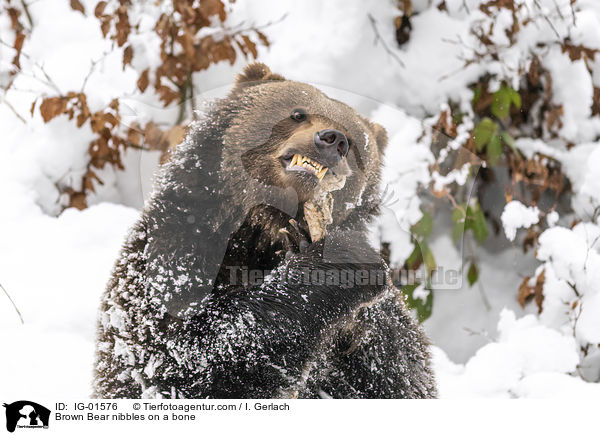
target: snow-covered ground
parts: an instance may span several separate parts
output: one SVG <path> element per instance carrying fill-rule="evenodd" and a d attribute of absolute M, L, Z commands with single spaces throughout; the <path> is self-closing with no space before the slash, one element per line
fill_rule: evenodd
<path fill-rule="evenodd" d="M 475 397 L 504 398 L 513 397 L 600 398 L 600 384 L 583 380 L 600 380 L 600 352 L 592 350 L 600 341 L 600 228 L 592 215 L 600 200 L 600 153 L 596 139 L 599 122 L 590 115 L 592 79 L 586 75 L 584 62 L 568 62 L 558 48 L 548 51 L 548 66 L 553 71 L 556 98 L 564 105 L 564 136 L 578 145 L 568 150 L 541 141 L 519 140 L 516 145 L 526 154 L 541 150 L 561 160 L 574 187 L 573 209 L 585 221 L 573 227 L 555 213 L 542 217 L 537 211 L 513 200 L 501 215 L 507 238 L 511 240 L 537 221 L 546 218 L 550 228 L 540 236 L 537 260 L 503 238 L 501 249 L 488 245 L 480 249 L 479 283 L 472 288 L 465 281 L 452 290 L 436 290 L 432 316 L 424 324 L 433 341 L 433 357 L 441 398 Z M 4 97 L 28 121 L 23 124 L 7 106 L 0 103 L 0 281 L 22 314 L 24 324 L 4 293 L 0 294 L 0 391 L 5 397 L 84 398 L 90 394 L 96 316 L 99 299 L 126 232 L 138 217 L 158 156 L 129 152 L 125 160 L 125 172 L 107 168 L 97 173 L 104 183 L 89 200 L 90 208 L 80 211 L 62 208 L 57 186 L 80 178 L 85 168 L 89 130 L 79 129 L 63 117 L 44 124 L 38 112 L 29 120 L 29 109 L 35 96 L 51 92 L 39 79 L 41 72 L 33 68 L 38 78 L 22 74 Z M 259 59 L 286 77 L 315 84 L 388 128 L 390 140 L 383 179 L 393 199 L 384 203 L 382 219 L 374 229 L 373 241 L 391 241 L 393 263 L 402 263 L 412 251 L 409 228 L 421 218 L 419 188 L 431 181 L 429 166 L 434 160 L 426 141 L 420 141 L 426 116 L 440 112 L 448 101 L 470 102 L 473 93 L 466 86 L 485 72 L 504 74 L 509 81 L 517 68 L 505 71 L 496 63 L 460 68 L 469 50 L 459 40 L 471 43 L 468 26 L 481 17 L 477 0 L 446 0 L 448 12 L 439 9 L 426 0 L 412 0 L 416 12 L 409 44 L 397 49 L 392 18 L 398 15 L 394 1 L 306 1 L 300 5 L 286 1 L 256 2 L 237 0 L 228 18 L 230 24 L 276 22 L 263 30 L 273 42 L 270 48 L 259 48 Z M 137 74 L 129 67 L 121 69 L 121 53 L 103 39 L 96 19 L 71 10 L 63 0 L 33 2 L 30 9 L 36 25 L 24 48 L 64 92 L 82 87 L 92 61 L 103 58 L 86 83 L 92 108 L 101 108 L 116 96 L 128 95 L 133 119 L 151 114 L 173 119 L 175 111 L 157 109 L 161 105 L 150 95 L 136 92 Z M 223 63 L 195 75 L 199 100 L 223 94 L 245 62 L 238 60 L 233 66 Z M 582 0 L 577 27 L 570 29 L 573 41 L 600 48 L 600 7 L 594 0 Z M 539 316 L 535 305 L 522 309 L 515 298 L 523 276 L 545 273 L 544 310 Z M 439 266 L 462 272 L 462 255 L 448 233 L 440 232 L 429 242 Z M 532 35 L 504 53 L 507 65 L 518 65 L 538 38 L 551 38 L 554 30 L 543 19 L 523 33 Z M 10 50 L 0 45 L 0 71 L 11 60 Z M 9 34 L 7 17 L 0 17 L 0 37 Z M 576 320 L 565 307 L 578 302 L 580 309 Z M 83 2 L 90 16 L 96 3 L 91 0 Z M 593 80 L 600 87 L 600 68 L 596 68 Z M 587 357 L 582 358 L 581 347 L 592 345 Z M 551 11 L 556 1 L 539 1 Z M 137 62 L 156 63 L 157 59 L 150 56 Z M 139 45 L 157 43 L 152 40 L 140 40 Z"/>

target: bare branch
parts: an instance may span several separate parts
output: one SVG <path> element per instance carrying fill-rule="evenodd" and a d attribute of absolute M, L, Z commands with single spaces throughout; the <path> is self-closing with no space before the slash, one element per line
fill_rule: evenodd
<path fill-rule="evenodd" d="M 17 313 L 18 314 L 22 324 L 24 324 L 24 320 L 19 310 L 11 297 L 5 288 L 0 283 L 0 287 L 6 295 L 9 300 Z"/>
<path fill-rule="evenodd" d="M 25 124 L 27 124 L 27 122 L 25 118 L 17 112 L 17 111 L 14 107 L 5 97 L 2 102 L 15 114 L 15 116 Z"/>
<path fill-rule="evenodd" d="M 404 68 L 406 66 L 403 62 L 390 48 L 385 42 L 380 33 L 377 27 L 377 22 L 373 16 L 369 13 L 367 14 L 369 19 L 375 35 L 374 44 L 375 46 L 380 41 L 384 49 L 400 66 Z"/>

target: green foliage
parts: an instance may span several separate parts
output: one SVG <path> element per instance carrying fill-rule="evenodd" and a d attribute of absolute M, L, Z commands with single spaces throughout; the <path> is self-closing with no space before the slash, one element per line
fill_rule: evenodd
<path fill-rule="evenodd" d="M 437 268 L 437 264 L 434 256 L 426 241 L 420 241 L 414 240 L 415 246 L 409 257 L 406 259 L 406 264 L 409 269 L 415 270 L 423 264 L 425 265 L 428 274 L 432 273 Z"/>
<path fill-rule="evenodd" d="M 489 117 L 484 117 L 474 128 L 473 133 L 476 149 L 479 153 L 485 150 L 487 162 L 491 166 L 495 166 L 500 160 L 503 150 L 503 143 L 507 145 L 515 152 L 517 152 L 514 140 L 507 131 L 500 131 L 500 125 L 496 121 Z M 502 84 L 499 90 L 494 93 L 492 102 L 490 108 L 492 115 L 499 120 L 504 120 L 509 117 L 511 106 L 521 108 L 521 97 L 519 93 L 505 84 Z M 474 106 L 481 97 L 483 89 L 479 86 L 474 91 L 473 104 Z"/>
<path fill-rule="evenodd" d="M 403 287 L 402 290 L 407 297 L 406 301 L 409 308 L 416 311 L 418 321 L 422 322 L 431 316 L 432 312 L 433 300 L 433 292 L 430 290 L 424 290 L 429 292 L 428 293 L 424 301 L 421 297 L 414 297 L 414 292 L 419 285 L 417 284 L 411 284 Z"/>
<path fill-rule="evenodd" d="M 502 84 L 499 90 L 494 93 L 491 107 L 491 111 L 494 116 L 501 120 L 508 118 L 511 104 L 520 110 L 521 104 L 521 98 L 518 92 L 504 84 Z"/>
<path fill-rule="evenodd" d="M 488 231 L 486 222 L 485 217 L 478 203 L 473 204 L 475 205 L 467 207 L 467 212 L 466 225 L 465 229 L 471 229 L 477 241 L 481 244 L 486 239 L 488 235 Z"/>
<path fill-rule="evenodd" d="M 473 134 L 477 151 L 482 151 L 483 149 L 488 143 L 498 130 L 498 125 L 490 118 L 486 117 L 479 122 L 475 127 Z"/>
<path fill-rule="evenodd" d="M 492 136 L 492 137 L 487 145 L 486 149 L 486 153 L 488 161 L 490 165 L 495 166 L 498 162 L 502 154 L 502 140 L 500 135 L 496 134 Z"/>
<path fill-rule="evenodd" d="M 427 242 L 428 237 L 431 235 L 434 223 L 433 216 L 427 212 L 423 211 L 423 216 L 416 224 L 411 227 L 411 233 L 413 237 L 414 248 L 405 263 L 406 268 L 410 270 L 415 270 L 424 265 L 428 278 L 437 268 L 437 264 L 434 256 Z M 421 322 L 425 320 L 431 315 L 433 302 L 433 293 L 430 289 L 425 300 L 419 297 L 415 298 L 413 293 L 420 283 L 403 286 L 402 291 L 406 294 L 408 307 L 416 311 L 418 320 Z"/>
<path fill-rule="evenodd" d="M 469 206 L 463 204 L 454 210 L 452 216 L 453 226 L 452 235 L 455 242 L 458 241 L 465 231 L 471 230 L 476 240 L 481 244 L 487 238 L 488 234 L 487 224 L 482 210 L 477 202 Z"/>
<path fill-rule="evenodd" d="M 471 262 L 470 266 L 467 272 L 467 277 L 469 284 L 469 286 L 473 286 L 474 283 L 478 281 L 479 275 L 479 271 L 477 265 L 473 262 Z"/>
<path fill-rule="evenodd" d="M 432 231 L 433 227 L 433 217 L 428 212 L 422 211 L 423 215 L 421 219 L 416 224 L 411 227 L 411 232 L 414 236 L 419 238 L 421 240 L 428 238 Z"/>
<path fill-rule="evenodd" d="M 481 84 L 478 84 L 475 88 L 473 92 L 472 105 L 474 105 L 478 102 L 481 97 L 482 93 L 482 88 Z"/>
<path fill-rule="evenodd" d="M 510 135 L 507 131 L 501 133 L 501 137 L 504 143 L 508 145 L 515 153 L 518 153 L 518 149 L 516 148 L 515 141 Z"/>
<path fill-rule="evenodd" d="M 437 267 L 434 255 L 428 245 L 427 239 L 431 234 L 434 225 L 433 218 L 428 212 L 423 211 L 423 216 L 416 224 L 411 227 L 411 231 L 415 248 L 407 260 L 408 267 L 412 269 L 417 268 L 422 264 L 424 264 L 428 274 L 432 273 Z"/>

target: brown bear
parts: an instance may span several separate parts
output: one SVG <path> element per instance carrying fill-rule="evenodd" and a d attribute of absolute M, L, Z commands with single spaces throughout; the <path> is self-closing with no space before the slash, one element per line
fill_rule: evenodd
<path fill-rule="evenodd" d="M 391 283 L 387 266 L 367 241 L 367 224 L 378 213 L 381 161 L 387 139 L 384 128 L 365 119 L 348 106 L 327 96 L 310 85 L 286 80 L 262 64 L 251 64 L 241 73 L 228 97 L 217 101 L 204 118 L 191 128 L 191 132 L 165 166 L 139 221 L 130 232 L 101 303 L 94 380 L 95 398 L 319 398 L 432 398 L 436 393 L 425 336 L 406 310 L 401 294 Z"/>

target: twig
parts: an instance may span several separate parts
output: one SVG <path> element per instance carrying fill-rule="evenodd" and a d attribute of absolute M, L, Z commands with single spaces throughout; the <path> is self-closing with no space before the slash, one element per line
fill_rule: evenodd
<path fill-rule="evenodd" d="M 477 279 L 477 281 L 478 287 L 483 304 L 487 312 L 491 311 L 491 305 L 487 296 L 484 289 L 481 279 Z M 471 257 L 475 259 L 474 250 L 475 250 L 472 244 L 472 243 L 471 239 L 467 239 L 468 248 L 470 252 Z M 463 236 L 463 241 L 464 239 L 464 234 Z"/>
<path fill-rule="evenodd" d="M 6 96 L 3 100 L 3 102 L 15 115 L 20 120 L 25 124 L 27 124 L 27 122 L 17 111 L 12 104 L 7 101 Z"/>
<path fill-rule="evenodd" d="M 125 146 L 129 148 L 140 149 L 138 150 L 147 151 L 155 151 L 151 148 L 142 146 L 143 145 L 137 145 L 132 142 L 125 142 Z"/>
<path fill-rule="evenodd" d="M 9 300 L 17 313 L 18 314 L 22 324 L 24 324 L 24 321 L 20 311 L 19 310 L 11 297 L 5 288 L 0 283 L 0 287 L 6 295 Z"/>
<path fill-rule="evenodd" d="M 92 60 L 91 63 L 90 69 L 87 74 L 82 84 L 80 93 L 83 93 L 85 89 L 86 83 L 87 85 L 88 80 L 94 71 L 98 63 L 107 57 L 110 53 L 111 52 L 105 52 L 101 57 L 96 60 Z"/>
<path fill-rule="evenodd" d="M 464 8 L 468 15 L 469 14 L 471 13 L 467 5 L 466 0 L 462 0 L 462 4 L 461 8 Z"/>
<path fill-rule="evenodd" d="M 221 30 L 230 37 L 238 34 L 243 33 L 254 30 L 254 31 L 266 28 L 279 23 L 283 21 L 287 17 L 288 13 L 286 12 L 279 18 L 275 20 L 269 21 L 261 25 L 255 26 L 257 25 L 252 25 L 246 28 L 241 27 L 245 24 L 245 20 L 240 22 L 235 26 L 231 27 L 223 27 Z M 238 29 L 234 28 L 238 27 Z"/>
<path fill-rule="evenodd" d="M 21 0 L 21 4 L 25 12 L 27 18 L 30 25 L 30 30 L 33 29 L 33 22 L 32 17 L 30 13 L 28 8 L 28 4 L 26 4 L 24 0 Z"/>
<path fill-rule="evenodd" d="M 572 18 L 573 25 L 575 28 L 576 24 L 576 16 L 574 6 L 574 2 L 570 2 L 570 6 Z"/>
<path fill-rule="evenodd" d="M 375 35 L 374 44 L 375 46 L 379 40 L 384 49 L 400 66 L 404 68 L 406 66 L 403 62 L 389 47 L 385 42 L 378 30 L 377 26 L 377 22 L 373 16 L 369 13 L 367 14 Z"/>
<path fill-rule="evenodd" d="M 543 11 L 541 5 L 539 4 L 539 0 L 534 0 L 535 5 L 537 6 L 540 11 L 540 12 L 543 17 L 547 22 L 556 35 L 559 40 L 562 39 L 559 33 L 554 25 L 548 16 L 545 15 Z"/>
<path fill-rule="evenodd" d="M 489 342 L 491 343 L 495 341 L 489 336 L 488 332 L 484 330 L 480 331 L 476 331 L 472 329 L 467 327 L 465 327 L 461 328 L 472 336 L 480 336 L 484 338 Z"/>
<path fill-rule="evenodd" d="M 21 56 L 22 56 L 32 62 L 33 66 L 38 67 L 46 79 L 46 81 L 42 80 L 34 74 L 27 73 L 20 67 L 15 66 L 20 74 L 30 75 L 29 76 L 49 87 L 53 88 L 58 94 L 62 94 L 61 90 L 58 87 L 54 81 L 52 80 L 43 67 L 43 66 L 34 61 L 27 53 L 21 51 Z M 14 50 L 13 46 L 0 39 L 0 44 Z"/>

